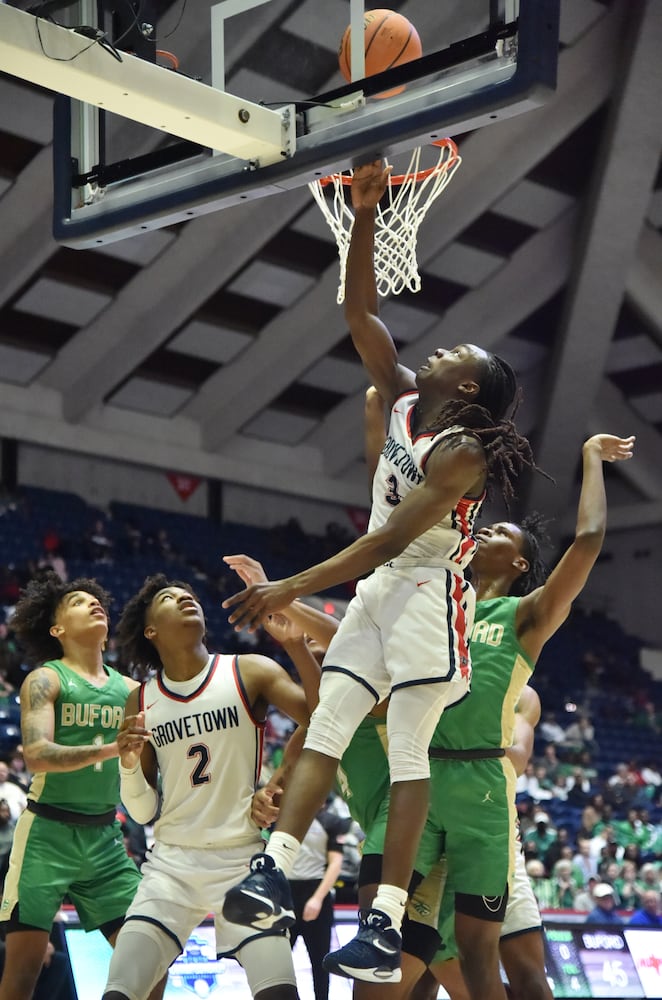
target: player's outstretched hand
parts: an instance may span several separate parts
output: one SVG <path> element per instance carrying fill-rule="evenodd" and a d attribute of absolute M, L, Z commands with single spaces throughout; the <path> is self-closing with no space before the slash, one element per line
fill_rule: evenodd
<path fill-rule="evenodd" d="M 352 204 L 354 209 L 374 209 L 384 194 L 392 167 L 384 164 L 380 158 L 371 163 L 356 167 L 353 173 L 351 189 Z"/>
<path fill-rule="evenodd" d="M 236 572 L 247 586 L 257 583 L 268 582 L 268 578 L 261 563 L 258 561 L 244 554 L 222 556 L 223 561 L 232 569 Z"/>
<path fill-rule="evenodd" d="M 148 740 L 151 734 L 145 727 L 145 715 L 143 711 L 136 715 L 125 718 L 117 737 L 117 742 L 120 760 L 123 767 L 130 769 L 136 767 L 139 762 L 143 747 Z"/>
<path fill-rule="evenodd" d="M 613 435 L 605 434 L 597 434 L 588 439 L 585 443 L 584 448 L 595 448 L 599 450 L 602 461 L 613 462 L 632 458 L 635 439 L 635 435 L 625 438 L 621 438 Z"/>
<path fill-rule="evenodd" d="M 263 624 L 268 615 L 286 608 L 298 595 L 292 591 L 292 587 L 288 580 L 265 583 L 255 584 L 243 591 L 233 595 L 222 602 L 223 609 L 232 608 L 233 612 L 229 616 L 229 621 L 238 632 L 247 627 L 250 632 L 255 632 L 260 624 Z"/>
<path fill-rule="evenodd" d="M 268 578 L 260 562 L 244 554 L 223 556 L 223 561 L 241 577 L 247 587 L 257 583 L 269 583 Z M 282 644 L 303 638 L 303 629 L 295 624 L 287 615 L 277 611 L 267 616 L 263 623 L 265 630 L 277 641 Z"/>

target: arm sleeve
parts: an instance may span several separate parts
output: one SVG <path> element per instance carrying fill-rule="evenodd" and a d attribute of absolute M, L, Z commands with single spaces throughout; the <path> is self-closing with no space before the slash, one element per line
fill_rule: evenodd
<path fill-rule="evenodd" d="M 144 825 L 150 822 L 157 813 L 158 805 L 158 793 L 147 781 L 139 763 L 132 769 L 126 769 L 120 764 L 119 768 L 120 774 L 120 792 L 121 800 L 131 816 L 136 822 Z"/>

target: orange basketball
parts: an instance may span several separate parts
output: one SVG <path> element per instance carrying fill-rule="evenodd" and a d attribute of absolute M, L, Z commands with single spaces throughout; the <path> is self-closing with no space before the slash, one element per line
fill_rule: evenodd
<path fill-rule="evenodd" d="M 420 38 L 415 28 L 407 18 L 397 12 L 386 9 L 378 9 L 364 12 L 365 76 L 371 76 L 421 57 L 422 49 Z M 351 24 L 344 31 L 339 50 L 339 65 L 341 73 L 347 81 L 351 81 Z M 388 92 L 377 96 L 384 97 L 399 93 L 404 88 L 397 88 Z"/>

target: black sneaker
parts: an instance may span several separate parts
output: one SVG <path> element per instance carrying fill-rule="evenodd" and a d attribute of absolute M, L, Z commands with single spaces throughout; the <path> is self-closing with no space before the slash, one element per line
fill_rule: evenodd
<path fill-rule="evenodd" d="M 323 961 L 323 967 L 327 972 L 364 981 L 380 983 L 396 983 L 401 981 L 401 935 L 392 927 L 390 918 L 380 910 L 359 911 L 359 930 L 355 938 L 343 947 L 326 955 Z"/>
<path fill-rule="evenodd" d="M 275 866 L 273 859 L 265 853 L 258 853 L 251 858 L 249 875 L 236 886 L 229 890 L 225 897 L 222 913 L 224 918 L 230 922 L 260 930 L 278 930 L 287 928 L 294 924 L 295 916 L 289 883 L 283 872 Z"/>

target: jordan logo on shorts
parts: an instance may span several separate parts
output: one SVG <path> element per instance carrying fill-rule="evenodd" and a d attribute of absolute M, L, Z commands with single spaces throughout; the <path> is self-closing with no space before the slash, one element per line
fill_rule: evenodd
<path fill-rule="evenodd" d="M 493 800 L 491 797 L 491 790 L 489 790 L 485 793 L 484 797 L 482 801 L 483 803 L 488 802 L 493 802 Z"/>

